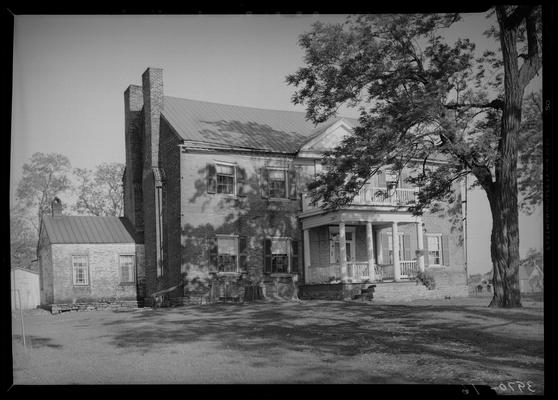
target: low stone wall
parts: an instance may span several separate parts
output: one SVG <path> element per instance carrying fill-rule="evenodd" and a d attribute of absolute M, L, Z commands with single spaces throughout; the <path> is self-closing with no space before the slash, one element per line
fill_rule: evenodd
<path fill-rule="evenodd" d="M 58 304 L 51 304 L 41 307 L 47 310 L 54 314 L 67 311 L 89 311 L 104 310 L 108 309 L 113 310 L 127 310 L 136 309 L 142 305 L 136 301 L 115 301 L 113 302 L 94 302 L 80 303 Z"/>

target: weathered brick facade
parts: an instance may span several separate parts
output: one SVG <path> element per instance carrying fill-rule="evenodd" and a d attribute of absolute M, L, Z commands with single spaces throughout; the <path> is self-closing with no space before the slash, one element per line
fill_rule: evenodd
<path fill-rule="evenodd" d="M 280 294 L 287 297 L 295 295 L 295 282 L 304 282 L 304 255 L 301 215 L 302 201 L 300 195 L 320 170 L 320 158 L 292 152 L 249 150 L 243 147 L 210 145 L 215 131 L 200 131 L 209 145 L 187 144 L 163 112 L 165 105 L 162 70 L 149 67 L 142 76 L 142 88 L 132 85 L 125 93 L 126 119 L 126 144 L 125 215 L 136 224 L 136 232 L 142 232 L 145 245 L 145 297 L 163 291 L 167 298 L 189 297 L 199 302 L 201 297 L 222 296 L 227 287 L 234 287 L 235 297 L 244 296 L 244 286 L 260 285 L 267 296 Z M 448 247 L 445 261 L 447 265 L 431 269 L 443 286 L 465 286 L 465 279 L 462 238 L 460 230 L 461 217 L 449 216 L 445 213 L 425 214 L 422 219 L 425 242 L 429 233 L 441 234 Z M 234 235 L 247 241 L 242 266 L 237 274 L 221 275 L 213 288 L 206 284 L 214 269 L 210 262 L 212 241 L 219 235 Z M 297 271 L 285 274 L 265 273 L 264 240 L 274 237 L 290 239 L 298 245 Z M 329 224 L 327 214 L 322 225 L 309 228 L 309 251 L 312 266 L 324 266 L 330 264 L 329 225 L 336 226 L 336 222 Z M 284 169 L 296 188 L 296 196 L 288 195 L 281 199 L 271 199 L 261 195 L 265 180 L 262 170 L 270 168 Z M 208 186 L 208 166 L 219 164 L 235 166 L 234 194 L 217 193 Z M 250 122 L 243 125 L 231 117 L 231 121 L 210 122 L 220 128 L 219 135 L 233 139 L 236 134 L 251 135 L 253 130 L 264 126 L 269 135 L 277 133 L 266 126 Z M 357 217 L 347 224 L 347 228 L 354 228 L 355 261 L 368 261 L 366 242 L 367 234 L 365 222 Z M 405 259 L 416 259 L 416 250 L 424 246 L 417 243 L 417 226 L 408 214 L 407 222 L 399 224 L 399 232 L 404 235 L 406 246 Z M 380 245 L 376 237 L 377 232 L 392 233 L 388 217 L 399 212 L 377 210 L 388 218 L 373 224 L 375 258 L 379 259 Z M 137 209 L 138 203 L 142 206 L 143 227 Z M 381 186 L 379 178 L 373 177 L 372 185 Z M 325 142 L 334 143 L 334 131 Z M 184 115 L 174 116 L 180 120 L 188 120 Z M 141 174 L 138 160 L 142 160 Z"/>

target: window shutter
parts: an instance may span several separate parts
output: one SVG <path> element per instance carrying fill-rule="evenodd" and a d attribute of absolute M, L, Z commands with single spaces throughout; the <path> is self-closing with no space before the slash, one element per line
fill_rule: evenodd
<path fill-rule="evenodd" d="M 384 172 L 382 171 L 378 171 L 378 187 L 385 189 L 386 187 L 386 176 Z"/>
<path fill-rule="evenodd" d="M 407 261 L 411 260 L 412 259 L 411 254 L 410 237 L 410 234 L 405 233 L 403 237 L 403 252 L 404 260 Z"/>
<path fill-rule="evenodd" d="M 428 237 L 425 233 L 423 236 L 424 258 L 424 261 L 425 267 L 428 267 L 429 265 L 428 243 Z"/>
<path fill-rule="evenodd" d="M 238 166 L 236 166 L 237 191 L 237 195 L 240 197 L 246 197 L 246 187 L 245 189 L 246 181 L 246 174 L 244 169 Z"/>
<path fill-rule="evenodd" d="M 293 273 L 298 273 L 299 269 L 298 264 L 299 266 L 299 242 L 295 240 L 291 240 L 291 268 L 290 272 Z"/>
<path fill-rule="evenodd" d="M 451 265 L 450 264 L 449 249 L 449 243 L 448 236 L 446 235 L 442 235 L 441 239 L 442 255 L 442 265 L 447 266 Z"/>
<path fill-rule="evenodd" d="M 264 239 L 264 272 L 272 272 L 271 269 L 271 239 Z"/>
<path fill-rule="evenodd" d="M 216 193 L 216 188 L 217 184 L 216 177 L 216 168 L 214 164 L 207 163 L 206 167 L 207 187 L 207 193 Z"/>
<path fill-rule="evenodd" d="M 209 266 L 214 268 L 217 269 L 218 265 L 218 247 L 217 238 L 215 237 L 209 237 L 208 239 L 207 237 L 208 247 L 208 256 Z"/>
<path fill-rule="evenodd" d="M 267 168 L 263 167 L 262 166 L 260 175 L 261 177 L 261 190 L 262 198 L 269 198 L 269 191 L 268 176 L 268 172 Z"/>
<path fill-rule="evenodd" d="M 288 193 L 289 199 L 293 200 L 297 200 L 297 182 L 296 180 L 297 176 L 295 168 L 291 168 L 288 172 L 288 185 L 289 183 Z"/>
<path fill-rule="evenodd" d="M 383 264 L 389 264 L 392 262 L 390 262 L 388 234 L 384 232 L 381 233 L 382 249 L 382 258 Z"/>
<path fill-rule="evenodd" d="M 240 236 L 239 239 L 239 268 L 242 272 L 247 270 L 247 237 L 245 236 Z"/>

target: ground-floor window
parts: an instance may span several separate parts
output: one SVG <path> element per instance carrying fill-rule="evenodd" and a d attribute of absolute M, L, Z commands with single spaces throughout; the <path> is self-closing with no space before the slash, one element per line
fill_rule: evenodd
<path fill-rule="evenodd" d="M 435 235 L 429 234 L 427 236 L 428 256 L 430 265 L 441 265 L 442 263 L 441 258 L 442 250 L 441 235 Z"/>
<path fill-rule="evenodd" d="M 88 255 L 73 255 L 72 258 L 73 280 L 73 284 L 77 286 L 84 286 L 89 285 L 89 274 Z"/>
<path fill-rule="evenodd" d="M 238 268 L 238 238 L 234 237 L 217 237 L 218 247 L 218 272 L 236 272 Z"/>
<path fill-rule="evenodd" d="M 294 241 L 289 238 L 270 238 L 264 240 L 264 257 L 265 261 L 264 272 L 271 273 L 294 273 L 298 272 L 298 242 Z"/>

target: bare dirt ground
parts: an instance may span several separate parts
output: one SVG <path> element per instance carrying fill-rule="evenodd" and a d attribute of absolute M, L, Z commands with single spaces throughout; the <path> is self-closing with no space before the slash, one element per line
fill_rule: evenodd
<path fill-rule="evenodd" d="M 315 301 L 209 305 L 116 312 L 112 311 L 70 312 L 54 315 L 42 310 L 35 310 L 24 314 L 28 350 L 23 350 L 18 319 L 13 317 L 14 384 L 150 384 L 229 383 L 360 383 L 383 384 L 475 384 L 489 385 L 501 393 L 509 382 L 523 381 L 522 392 L 542 394 L 544 386 L 543 306 L 540 299 L 524 299 L 522 309 L 487 309 L 488 297 L 442 300 L 423 300 L 410 303 L 390 304 L 331 301 Z"/>

